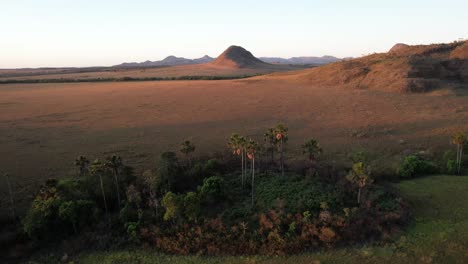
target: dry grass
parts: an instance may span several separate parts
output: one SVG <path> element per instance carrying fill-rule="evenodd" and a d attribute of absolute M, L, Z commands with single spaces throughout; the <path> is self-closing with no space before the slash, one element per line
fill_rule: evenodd
<path fill-rule="evenodd" d="M 14 177 L 19 197 L 25 201 L 30 199 L 29 188 L 50 177 L 59 177 L 76 172 L 73 164 L 74 158 L 81 154 L 94 158 L 115 153 L 121 155 L 128 164 L 137 168 L 137 172 L 153 166 L 159 154 L 164 151 L 177 150 L 179 142 L 186 138 L 191 138 L 197 146 L 197 154 L 225 150 L 226 138 L 234 131 L 260 139 L 265 129 L 280 121 L 289 124 L 291 141 L 288 152 L 291 157 L 300 155 L 299 145 L 309 137 L 317 138 L 332 159 L 345 159 L 346 154 L 353 149 L 365 149 L 391 163 L 391 157 L 397 156 L 406 149 L 449 149 L 449 135 L 459 129 L 468 130 L 468 98 L 463 90 L 451 90 L 429 94 L 403 94 L 366 90 L 349 90 L 342 88 L 317 86 L 294 75 L 289 74 L 280 78 L 276 76 L 264 76 L 242 80 L 212 81 L 133 82 L 105 83 L 33 84 L 1 85 L 0 93 L 0 168 Z M 4 201 L 6 193 L 4 189 L 0 189 Z"/>

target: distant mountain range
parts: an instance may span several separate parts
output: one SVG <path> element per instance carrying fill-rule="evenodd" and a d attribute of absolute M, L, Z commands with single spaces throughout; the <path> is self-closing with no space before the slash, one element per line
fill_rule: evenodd
<path fill-rule="evenodd" d="M 169 56 L 162 60 L 158 61 L 153 61 L 137 62 L 123 63 L 118 65 L 112 66 L 115 67 L 129 68 L 134 67 L 149 67 L 168 66 L 187 65 L 202 64 L 216 61 L 214 60 L 216 59 L 206 55 L 202 57 L 194 59 L 189 59 L 181 57 Z M 279 64 L 302 65 L 321 65 L 336 62 L 342 60 L 332 56 L 323 56 L 321 57 L 294 57 L 290 58 L 270 57 L 259 57 L 257 62 L 264 62 L 272 64 Z M 230 50 L 231 53 L 234 50 Z M 251 57 L 249 60 L 253 60 Z"/>
<path fill-rule="evenodd" d="M 197 64 L 201 64 L 210 62 L 214 60 L 215 59 L 207 55 L 204 56 L 196 59 L 189 59 L 181 57 L 171 56 L 169 56 L 162 60 L 158 61 L 150 61 L 148 60 L 144 62 L 138 63 L 139 62 L 124 63 L 117 65 L 113 66 L 116 67 L 146 67 L 169 66 L 184 65 Z"/>
<path fill-rule="evenodd" d="M 336 62 L 342 60 L 333 56 L 323 56 L 321 57 L 293 57 L 288 59 L 284 58 L 276 57 L 260 57 L 259 59 L 265 62 L 273 64 L 288 64 L 303 65 L 312 64 L 319 65 L 331 63 Z"/>

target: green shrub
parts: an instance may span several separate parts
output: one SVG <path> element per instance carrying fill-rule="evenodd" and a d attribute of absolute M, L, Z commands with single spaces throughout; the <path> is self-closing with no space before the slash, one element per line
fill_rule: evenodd
<path fill-rule="evenodd" d="M 205 202 L 211 203 L 218 202 L 223 199 L 224 195 L 224 187 L 223 189 L 224 182 L 223 178 L 222 178 L 218 176 L 215 176 L 204 179 L 203 184 L 200 188 L 199 186 L 199 192 L 202 198 Z"/>
<path fill-rule="evenodd" d="M 119 220 L 122 222 L 120 223 L 137 222 L 139 219 L 139 210 L 135 206 L 128 202 L 126 202 L 124 206 L 120 211 L 119 216 Z"/>
<path fill-rule="evenodd" d="M 60 204 L 59 209 L 59 217 L 63 222 L 72 226 L 75 233 L 78 232 L 80 227 L 85 226 L 92 224 L 96 222 L 96 209 L 97 209 L 96 205 L 93 201 L 85 200 L 79 200 L 75 201 L 67 201 Z"/>
<path fill-rule="evenodd" d="M 180 196 L 171 192 L 167 192 L 163 198 L 162 201 L 162 206 L 165 208 L 165 212 L 163 218 L 167 221 L 172 220 L 176 220 L 180 217 L 183 205 L 183 204 L 182 200 Z"/>
<path fill-rule="evenodd" d="M 456 158 L 456 154 L 454 151 L 450 150 L 444 153 L 443 159 L 445 167 L 445 172 L 448 174 L 453 175 L 457 174 L 458 167 L 457 166 Z"/>
<path fill-rule="evenodd" d="M 446 173 L 452 175 L 456 175 L 458 170 L 457 164 L 456 160 L 451 159 L 447 161 L 446 168 Z"/>
<path fill-rule="evenodd" d="M 23 228 L 26 234 L 33 238 L 41 238 L 46 235 L 50 237 L 54 234 L 60 229 L 60 225 L 56 225 L 59 221 L 58 213 L 59 211 L 59 207 L 62 201 L 55 187 L 50 187 L 46 189 L 42 189 L 40 193 L 34 200 L 23 221 Z"/>
<path fill-rule="evenodd" d="M 200 197 L 197 193 L 193 192 L 189 192 L 185 195 L 183 203 L 184 209 L 184 214 L 186 218 L 190 221 L 197 221 L 198 218 L 201 212 L 201 202 Z"/>
<path fill-rule="evenodd" d="M 405 158 L 401 164 L 399 171 L 399 173 L 400 177 L 405 178 L 410 178 L 424 175 L 428 174 L 432 174 L 436 172 L 437 170 L 433 163 L 430 162 L 422 159 L 419 157 L 415 155 L 410 155 Z"/>
<path fill-rule="evenodd" d="M 157 172 L 160 184 L 158 187 L 160 193 L 165 193 L 169 191 L 176 191 L 178 183 L 178 177 L 181 175 L 177 157 L 174 152 L 165 152 L 161 154 L 160 159 L 158 163 L 158 168 Z"/>

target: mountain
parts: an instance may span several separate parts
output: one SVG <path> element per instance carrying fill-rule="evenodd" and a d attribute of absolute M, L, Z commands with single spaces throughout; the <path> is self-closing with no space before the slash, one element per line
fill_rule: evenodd
<path fill-rule="evenodd" d="M 287 64 L 308 65 L 321 65 L 336 62 L 341 60 L 341 59 L 331 56 L 324 56 L 320 57 L 294 57 L 286 59 L 287 58 L 273 57 L 260 57 L 259 59 L 265 62 L 275 64 Z"/>
<path fill-rule="evenodd" d="M 443 88 L 468 88 L 468 41 L 461 41 L 445 44 L 417 45 L 412 46 L 400 43 L 391 48 L 388 52 L 370 55 L 313 68 L 294 73 L 294 79 L 303 80 L 313 84 L 324 86 L 339 86 L 354 89 L 364 89 L 379 90 L 387 92 L 426 92 Z"/>
<path fill-rule="evenodd" d="M 186 65 L 197 64 L 201 64 L 210 62 L 214 60 L 213 58 L 207 55 L 204 56 L 200 58 L 194 59 L 188 59 L 186 58 L 173 56 L 171 55 L 162 60 L 158 61 L 150 61 L 148 60 L 144 62 L 139 63 L 135 62 L 127 63 L 123 63 L 112 67 L 150 67 L 167 66 Z"/>
<path fill-rule="evenodd" d="M 257 58 L 250 52 L 243 48 L 239 46 L 231 46 L 223 52 L 220 56 L 210 63 L 212 65 L 225 67 L 236 68 L 267 68 L 275 66 L 264 62 Z"/>

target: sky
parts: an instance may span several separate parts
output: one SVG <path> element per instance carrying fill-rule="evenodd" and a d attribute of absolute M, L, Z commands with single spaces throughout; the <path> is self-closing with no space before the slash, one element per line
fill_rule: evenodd
<path fill-rule="evenodd" d="M 105 66 L 128 62 L 162 59 L 170 55 L 192 58 L 200 57 L 206 54 L 215 57 L 231 45 L 239 45 L 251 51 L 255 56 L 281 57 L 333 55 L 339 57 L 355 57 L 375 52 L 385 52 L 396 43 L 423 44 L 451 42 L 460 38 L 468 39 L 468 0 L 423 1 L 395 0 L 389 1 L 367 0 L 286 0 L 248 0 L 225 1 L 219 0 L 167 0 L 0 0 L 0 68 L 82 66 Z"/>

